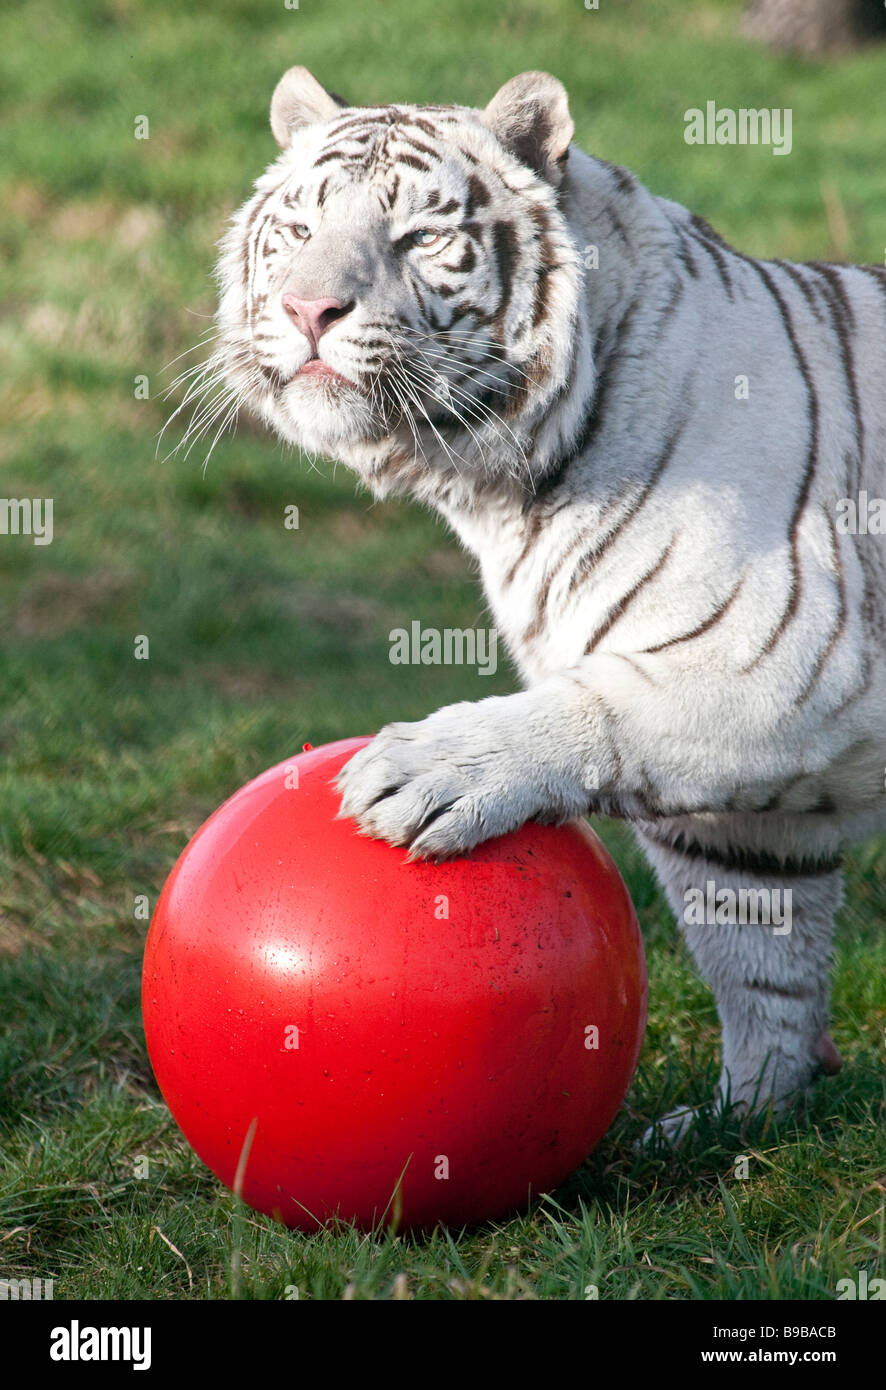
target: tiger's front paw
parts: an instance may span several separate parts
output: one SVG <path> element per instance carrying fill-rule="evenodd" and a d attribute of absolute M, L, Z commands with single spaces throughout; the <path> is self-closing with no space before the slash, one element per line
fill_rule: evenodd
<path fill-rule="evenodd" d="M 364 833 L 410 849 L 410 857 L 440 859 L 467 853 L 481 841 L 509 832 L 539 814 L 546 819 L 560 818 L 555 796 L 546 795 L 522 749 L 518 712 L 511 704 L 519 695 L 445 707 L 420 722 L 389 724 L 342 768 L 336 784 L 343 797 L 340 815 L 354 818 Z"/>

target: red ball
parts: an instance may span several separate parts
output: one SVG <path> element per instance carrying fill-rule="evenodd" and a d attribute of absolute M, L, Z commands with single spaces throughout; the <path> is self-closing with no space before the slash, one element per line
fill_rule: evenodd
<path fill-rule="evenodd" d="M 143 1010 L 149 1054 L 160 1088 L 177 1122 L 201 1159 L 253 1207 L 309 1231 L 336 1215 L 369 1229 L 395 1219 L 401 1229 L 476 1223 L 511 1211 L 566 1179 L 602 1137 L 622 1102 L 637 1062 L 646 1020 L 647 980 L 642 941 L 628 892 L 604 846 L 584 822 L 557 828 L 531 824 L 446 863 L 408 862 L 406 852 L 358 834 L 354 821 L 340 820 L 332 777 L 367 740 L 355 737 L 306 752 L 252 780 L 213 814 L 187 845 L 164 887 L 148 933 L 143 974 Z"/>

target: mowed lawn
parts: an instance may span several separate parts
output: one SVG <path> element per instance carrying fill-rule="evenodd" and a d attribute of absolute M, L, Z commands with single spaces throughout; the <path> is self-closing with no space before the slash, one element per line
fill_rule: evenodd
<path fill-rule="evenodd" d="M 588 12 L 578 0 L 477 5 L 473 0 L 304 0 L 301 9 L 224 0 L 201 4 L 19 0 L 0 15 L 0 179 L 0 496 L 54 498 L 53 544 L 0 535 L 0 1278 L 53 1277 L 56 1298 L 280 1298 L 294 1284 L 301 1298 L 577 1299 L 593 1284 L 604 1298 L 834 1298 L 838 1278 L 883 1271 L 886 843 L 869 843 L 853 853 L 835 955 L 834 1034 L 847 1062 L 842 1076 L 813 1090 L 806 1118 L 741 1134 L 717 1123 L 679 1155 L 633 1148 L 644 1127 L 667 1108 L 704 1099 L 718 1074 L 717 1022 L 710 992 L 695 974 L 656 886 L 622 826 L 599 826 L 627 879 L 645 930 L 651 980 L 650 1028 L 625 1109 L 590 1160 L 563 1189 L 512 1221 L 421 1239 L 338 1230 L 308 1239 L 241 1208 L 192 1154 L 164 1107 L 147 1062 L 138 1002 L 145 923 L 134 911 L 138 895 L 156 896 L 185 841 L 213 808 L 248 778 L 301 748 L 424 715 L 443 703 L 516 689 L 513 672 L 391 666 L 387 635 L 395 625 L 486 626 L 489 619 L 470 564 L 435 520 L 407 504 L 373 505 L 341 468 L 308 465 L 243 421 L 203 468 L 204 450 L 164 457 L 182 435 L 175 421 L 155 457 L 168 383 L 196 354 L 166 368 L 212 327 L 214 242 L 275 149 L 267 125 L 268 98 L 282 70 L 298 61 L 357 103 L 398 99 L 485 104 L 501 81 L 528 67 L 552 70 L 569 86 L 580 145 L 633 169 L 657 192 L 687 203 L 751 254 L 883 261 L 886 238 L 886 134 L 882 48 L 827 66 L 774 57 L 741 41 L 733 0 L 625 0 Z M 686 146 L 682 112 L 714 98 L 720 106 L 792 107 L 794 153 Z M 284 508 L 300 507 L 299 530 L 283 527 Z M 135 659 L 136 638 L 149 638 L 149 660 Z M 148 117 L 149 139 L 135 139 L 137 118 Z"/>

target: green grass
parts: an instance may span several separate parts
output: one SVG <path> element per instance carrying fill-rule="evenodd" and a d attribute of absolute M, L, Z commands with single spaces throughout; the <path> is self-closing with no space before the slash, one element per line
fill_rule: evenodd
<path fill-rule="evenodd" d="M 133 913 L 137 894 L 155 898 L 184 841 L 225 795 L 293 750 L 424 714 L 446 702 L 515 689 L 512 671 L 481 679 L 456 668 L 391 667 L 386 634 L 416 616 L 436 627 L 485 623 L 483 600 L 468 564 L 436 521 L 406 504 L 374 505 L 331 465 L 312 470 L 249 427 L 219 445 L 205 474 L 199 457 L 154 460 L 169 361 L 197 341 L 215 307 L 209 270 L 225 221 L 273 152 L 266 111 L 274 81 L 294 61 L 360 103 L 393 98 L 484 103 L 502 80 L 528 66 L 552 69 L 569 85 L 580 144 L 632 168 L 656 191 L 689 204 L 749 253 L 882 261 L 886 236 L 886 126 L 881 120 L 883 50 L 825 66 L 771 56 L 737 38 L 738 3 L 629 0 L 590 13 L 574 0 L 478 5 L 472 0 L 304 1 L 300 10 L 228 0 L 195 7 L 124 0 L 27 1 L 0 15 L 0 89 L 4 94 L 0 199 L 0 473 L 3 495 L 55 498 L 54 544 L 0 538 L 0 1277 L 55 1277 L 57 1298 L 283 1297 L 293 1284 L 302 1298 L 581 1298 L 595 1284 L 602 1298 L 833 1298 L 839 1277 L 884 1270 L 883 1067 L 886 845 L 861 846 L 851 860 L 835 965 L 834 1033 L 847 1061 L 842 1078 L 816 1087 L 806 1117 L 740 1136 L 723 1120 L 678 1155 L 633 1148 L 645 1125 L 669 1106 L 703 1099 L 717 1075 L 717 1024 L 710 993 L 691 968 L 652 877 L 622 826 L 600 827 L 631 887 L 646 934 L 652 988 L 650 1023 L 637 1077 L 615 1126 L 575 1178 L 524 1216 L 467 1233 L 362 1237 L 347 1229 L 311 1238 L 291 1235 L 239 1207 L 192 1155 L 161 1101 L 147 1062 L 138 1005 L 144 925 Z M 687 148 L 683 111 L 712 97 L 721 105 L 792 106 L 795 153 L 781 160 L 761 149 Z M 300 506 L 300 530 L 283 529 L 283 508 Z M 133 659 L 137 635 L 150 637 L 150 661 Z M 150 140 L 133 139 L 136 116 L 150 117 Z M 750 1157 L 748 1179 L 734 1177 L 736 1155 Z M 150 399 L 136 399 L 135 377 L 149 377 Z"/>

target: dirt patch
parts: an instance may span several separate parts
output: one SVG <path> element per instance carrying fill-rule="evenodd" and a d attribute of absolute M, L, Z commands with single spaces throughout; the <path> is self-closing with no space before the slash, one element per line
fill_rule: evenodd
<path fill-rule="evenodd" d="M 334 514 L 327 523 L 329 532 L 334 539 L 345 545 L 358 544 L 366 539 L 369 534 L 377 531 L 381 523 L 378 518 L 368 511 L 357 514 L 351 511 L 342 510 Z"/>
<path fill-rule="evenodd" d="M 377 600 L 359 594 L 330 594 L 305 586 L 297 586 L 292 590 L 280 594 L 285 610 L 310 622 L 346 633 L 352 633 L 379 625 L 383 622 L 386 612 L 384 605 Z"/>
<path fill-rule="evenodd" d="M 422 561 L 422 567 L 427 575 L 432 578 L 469 578 L 471 573 L 469 560 L 457 550 L 440 548 L 429 552 Z"/>
<path fill-rule="evenodd" d="M 41 574 L 26 588 L 12 608 L 12 630 L 17 637 L 34 639 L 59 636 L 102 619 L 136 586 L 138 579 L 133 573 L 110 570 L 97 570 L 91 574 L 79 576 L 53 571 Z"/>
<path fill-rule="evenodd" d="M 118 218 L 118 210 L 113 203 L 105 199 L 70 202 L 62 205 L 51 218 L 49 224 L 49 234 L 53 239 L 67 243 L 76 243 L 109 236 Z"/>
<path fill-rule="evenodd" d="M 72 201 L 61 205 L 49 219 L 49 233 L 55 240 L 65 243 L 80 243 L 98 239 L 105 241 L 111 238 L 120 246 L 128 250 L 137 249 L 156 237 L 163 230 L 164 222 L 160 211 L 149 205 L 121 206 L 106 199 Z M 33 200 L 24 199 L 25 208 L 33 207 Z"/>
<path fill-rule="evenodd" d="M 299 684 L 294 677 L 282 677 L 260 667 L 238 667 L 213 665 L 199 667 L 199 673 L 222 697 L 240 700 L 253 700 L 292 697 Z"/>
<path fill-rule="evenodd" d="M 114 236 L 117 243 L 128 250 L 138 249 L 156 238 L 164 229 L 164 219 L 157 209 L 149 205 L 137 205 L 123 211 L 115 230 Z"/>
<path fill-rule="evenodd" d="M 33 183 L 24 181 L 5 185 L 3 191 L 3 200 L 6 211 L 14 217 L 30 223 L 44 220 L 50 204 L 45 192 Z"/>

